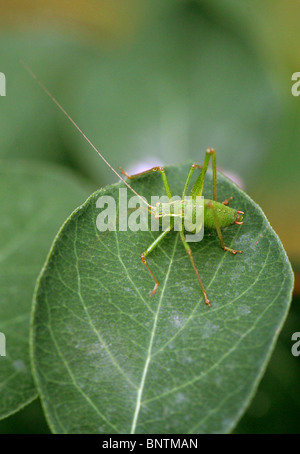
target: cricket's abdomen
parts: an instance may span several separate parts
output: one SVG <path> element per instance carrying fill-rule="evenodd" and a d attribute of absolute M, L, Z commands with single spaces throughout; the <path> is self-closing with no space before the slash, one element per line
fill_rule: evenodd
<path fill-rule="evenodd" d="M 218 221 L 221 229 L 223 228 L 234 224 L 237 219 L 238 215 L 237 210 L 230 207 L 219 202 L 213 201 L 214 200 L 204 199 L 204 228 L 216 228 L 215 216 L 217 216 Z"/>

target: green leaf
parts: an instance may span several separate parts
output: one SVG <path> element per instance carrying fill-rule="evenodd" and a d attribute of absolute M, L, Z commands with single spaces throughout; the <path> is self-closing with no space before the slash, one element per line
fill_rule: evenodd
<path fill-rule="evenodd" d="M 0 197 L 1 201 L 0 234 L 0 332 L 4 334 L 6 339 L 6 356 L 0 356 L 0 419 L 12 414 L 35 398 L 37 394 L 31 372 L 29 356 L 29 326 L 32 296 L 36 280 L 52 240 L 62 222 L 71 211 L 85 198 L 88 193 L 83 184 L 76 180 L 71 174 L 56 167 L 42 165 L 38 163 L 28 163 L 16 161 L 6 162 L 2 161 L 0 167 Z"/>
<path fill-rule="evenodd" d="M 199 285 L 178 233 L 171 232 L 149 256 L 150 265 L 160 281 L 158 292 L 152 299 L 148 295 L 153 287 L 153 281 L 140 259 L 141 254 L 157 236 L 158 232 L 97 232 L 96 219 L 100 211 L 95 205 L 99 196 L 111 195 L 118 199 L 119 184 L 109 186 L 93 194 L 83 206 L 74 211 L 57 236 L 37 285 L 32 327 L 32 352 L 34 372 L 48 421 L 53 431 L 59 433 L 221 433 L 232 430 L 248 404 L 263 373 L 288 310 L 293 282 L 290 264 L 279 240 L 259 207 L 225 176 L 219 175 L 218 189 L 219 201 L 234 195 L 232 206 L 246 212 L 243 226 L 233 225 L 223 231 L 226 245 L 243 250 L 243 254 L 233 255 L 222 250 L 216 232 L 207 231 L 202 242 L 191 244 L 195 260 L 212 303 L 212 308 L 205 306 Z M 160 175 L 152 174 L 133 180 L 133 188 L 150 200 L 150 196 L 164 194 Z M 188 171 L 188 165 L 166 168 L 173 195 L 181 194 Z M 209 174 L 205 183 L 205 196 L 210 198 L 212 182 Z"/>

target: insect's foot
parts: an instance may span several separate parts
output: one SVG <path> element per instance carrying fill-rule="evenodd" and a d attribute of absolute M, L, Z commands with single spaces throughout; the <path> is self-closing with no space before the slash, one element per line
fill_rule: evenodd
<path fill-rule="evenodd" d="M 156 294 L 157 288 L 158 288 L 158 284 L 156 284 L 154 288 L 150 294 L 148 295 L 151 297 Z"/>
<path fill-rule="evenodd" d="M 229 205 L 229 203 L 232 199 L 233 201 L 233 197 L 229 197 L 229 198 L 223 201 L 222 204 L 227 205 L 225 206 Z"/>
<path fill-rule="evenodd" d="M 234 255 L 236 255 L 238 253 L 242 253 L 242 251 L 238 250 L 236 250 L 229 248 L 225 246 L 224 249 L 224 251 L 228 251 L 232 253 Z"/>
<path fill-rule="evenodd" d="M 128 178 L 130 178 L 130 174 L 129 176 L 126 171 L 121 167 L 119 166 L 120 171 L 121 169 L 121 174 L 122 174 Z"/>
<path fill-rule="evenodd" d="M 205 304 L 209 306 L 210 308 L 211 306 L 211 305 L 210 301 L 207 297 L 206 295 L 205 298 Z"/>

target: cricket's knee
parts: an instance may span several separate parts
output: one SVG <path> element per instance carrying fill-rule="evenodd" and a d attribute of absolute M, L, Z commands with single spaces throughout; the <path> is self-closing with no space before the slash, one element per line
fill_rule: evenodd
<path fill-rule="evenodd" d="M 159 171 L 160 172 L 164 172 L 164 170 L 165 172 L 164 167 L 158 166 L 154 167 L 150 170 L 153 172 Z"/>
<path fill-rule="evenodd" d="M 197 168 L 202 169 L 202 166 L 198 164 L 194 163 L 191 165 L 191 168 L 196 169 Z"/>
<path fill-rule="evenodd" d="M 156 172 L 165 173 L 165 171 L 164 167 L 158 166 L 157 167 L 153 167 L 151 170 L 152 172 Z"/>
<path fill-rule="evenodd" d="M 189 247 L 189 249 L 186 249 L 187 254 L 191 257 L 192 255 L 192 251 Z"/>
<path fill-rule="evenodd" d="M 215 149 L 213 148 L 208 148 L 206 151 L 206 153 L 211 155 L 215 155 Z"/>

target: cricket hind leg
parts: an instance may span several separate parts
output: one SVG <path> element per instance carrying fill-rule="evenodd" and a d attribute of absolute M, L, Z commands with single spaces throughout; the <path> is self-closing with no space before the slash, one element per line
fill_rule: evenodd
<path fill-rule="evenodd" d="M 206 151 L 206 155 L 204 160 L 203 167 L 195 165 L 191 166 L 197 167 L 202 169 L 200 174 L 197 179 L 191 191 L 191 195 L 194 199 L 198 196 L 202 196 L 203 189 L 204 185 L 204 182 L 208 167 L 210 159 L 211 157 L 212 159 L 213 181 L 213 200 L 217 202 L 217 177 L 216 158 L 216 154 L 214 148 L 208 148 Z M 190 172 L 191 174 L 191 169 Z"/>
<path fill-rule="evenodd" d="M 208 298 L 207 293 L 204 286 L 199 274 L 199 273 L 194 260 L 191 249 L 189 245 L 186 241 L 184 235 L 184 234 L 181 230 L 180 232 L 180 236 L 186 251 L 189 257 L 196 275 L 202 291 L 204 298 L 205 304 L 209 306 L 211 306 L 210 301 Z"/>
<path fill-rule="evenodd" d="M 192 164 L 190 167 L 188 175 L 186 180 L 185 183 L 182 196 L 182 198 L 183 200 L 186 195 L 188 188 L 190 182 L 193 174 L 196 169 L 198 168 L 202 170 L 202 166 L 201 166 L 197 164 Z"/>
<path fill-rule="evenodd" d="M 162 232 L 145 251 L 141 254 L 141 258 L 142 262 L 146 267 L 152 278 L 155 282 L 155 285 L 152 291 L 149 295 L 151 297 L 155 294 L 158 288 L 159 284 L 159 282 L 155 276 L 150 268 L 146 258 L 151 251 L 153 251 L 153 250 L 170 231 L 172 227 L 169 227 L 169 228 Z"/>
<path fill-rule="evenodd" d="M 211 202 L 210 201 L 207 205 L 208 208 L 213 210 L 215 221 L 215 222 L 217 233 L 221 243 L 221 247 L 222 247 L 224 251 L 228 251 L 235 255 L 238 253 L 242 253 L 242 251 L 229 248 L 225 244 L 221 230 L 215 208 Z"/>

